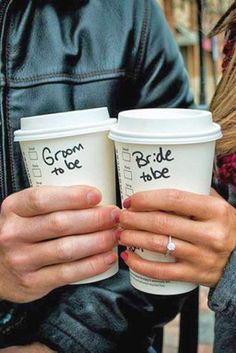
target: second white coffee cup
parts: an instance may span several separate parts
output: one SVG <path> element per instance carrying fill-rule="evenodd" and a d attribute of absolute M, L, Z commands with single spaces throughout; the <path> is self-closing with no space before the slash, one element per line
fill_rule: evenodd
<path fill-rule="evenodd" d="M 102 192 L 102 204 L 112 205 L 116 205 L 115 165 L 113 144 L 108 138 L 108 132 L 111 126 L 116 123 L 116 119 L 111 119 L 106 107 L 100 108 L 67 112 L 23 118 L 21 120 L 21 129 L 15 132 L 15 141 L 19 142 L 28 176 L 31 186 L 50 185 L 55 186 L 88 185 L 93 186 L 97 188 Z M 117 273 L 118 269 L 118 263 L 116 263 L 106 272 L 94 277 L 89 278 L 79 282 L 80 284 L 93 282 L 105 279 Z"/>
<path fill-rule="evenodd" d="M 183 109 L 142 109 L 121 112 L 118 119 L 118 123 L 112 127 L 109 136 L 115 143 L 116 154 L 121 196 L 122 200 L 130 196 L 135 192 L 167 188 L 179 189 L 202 194 L 208 194 L 210 189 L 215 146 L 215 141 L 221 137 L 220 126 L 212 122 L 212 116 L 210 112 L 206 111 Z M 135 272 L 130 270 L 131 283 L 135 288 L 148 293 L 166 295 L 185 293 L 195 288 L 196 284 L 151 279 Z M 143 249 L 132 248 L 132 250 L 145 259 L 153 261 L 174 262 L 174 257 L 160 254 Z"/>

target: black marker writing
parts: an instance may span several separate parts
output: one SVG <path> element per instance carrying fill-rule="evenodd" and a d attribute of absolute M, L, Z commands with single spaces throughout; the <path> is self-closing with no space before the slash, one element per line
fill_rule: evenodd
<path fill-rule="evenodd" d="M 133 246 L 129 246 L 131 247 L 128 247 L 128 250 L 132 252 L 136 252 L 134 251 L 139 250 L 142 252 L 144 252 L 144 249 L 142 248 L 137 247 Z"/>
<path fill-rule="evenodd" d="M 165 179 L 170 178 L 169 170 L 167 167 L 161 168 L 160 164 L 164 162 L 170 162 L 174 160 L 172 156 L 172 152 L 169 148 L 166 152 L 161 146 L 158 151 L 151 154 L 149 154 L 145 155 L 144 153 L 140 151 L 136 151 L 132 153 L 132 156 L 134 156 L 138 168 L 142 170 L 145 166 L 146 168 L 142 172 L 140 179 L 142 179 L 145 183 L 153 180 L 157 180 L 161 178 Z M 157 168 L 153 167 L 153 163 L 157 163 L 158 167 Z M 152 163 L 152 167 L 148 164 Z"/>
<path fill-rule="evenodd" d="M 82 168 L 82 166 L 80 160 L 76 158 L 73 161 L 69 160 L 68 162 L 67 157 L 74 155 L 76 155 L 76 157 L 78 153 L 84 150 L 83 144 L 79 143 L 79 144 L 67 149 L 63 150 L 59 150 L 54 153 L 52 153 L 51 149 L 48 147 L 44 147 L 42 153 L 42 158 L 45 164 L 49 166 L 54 166 L 53 170 L 51 172 L 52 174 L 59 175 L 64 173 L 65 169 L 70 170 L 78 169 Z"/>
<path fill-rule="evenodd" d="M 166 179 L 170 177 L 169 173 L 169 169 L 168 168 L 164 168 L 161 170 L 153 170 L 152 166 L 150 169 L 150 174 L 148 173 L 143 172 L 140 178 L 144 180 L 144 182 L 150 181 L 154 179 L 156 180 L 161 178 L 165 178 Z"/>
<path fill-rule="evenodd" d="M 173 158 L 171 158 L 171 150 L 166 150 L 168 151 L 164 152 L 161 146 L 159 149 L 159 152 L 151 154 L 150 154 L 146 156 L 140 151 L 136 151 L 132 153 L 132 157 L 133 156 L 137 157 L 135 159 L 137 164 L 139 168 L 141 168 L 147 165 L 151 162 L 151 157 L 153 157 L 153 161 L 158 163 L 162 163 L 163 161 L 167 161 L 169 162 L 175 159 Z"/>

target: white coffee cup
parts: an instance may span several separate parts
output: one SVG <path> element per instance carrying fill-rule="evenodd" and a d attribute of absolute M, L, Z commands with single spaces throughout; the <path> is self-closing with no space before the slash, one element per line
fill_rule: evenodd
<path fill-rule="evenodd" d="M 108 132 L 111 126 L 115 124 L 117 120 L 110 118 L 106 107 L 99 108 L 28 117 L 21 118 L 21 129 L 16 131 L 14 140 L 19 142 L 26 169 L 31 186 L 49 185 L 56 186 L 85 185 L 93 186 L 99 189 L 102 194 L 102 204 L 116 204 L 115 165 L 113 142 L 108 139 Z M 88 283 L 102 280 L 114 275 L 118 270 L 118 262 L 107 271 L 99 275 L 81 281 L 78 283 Z"/>
<path fill-rule="evenodd" d="M 215 145 L 215 141 L 222 136 L 220 126 L 212 122 L 212 116 L 210 112 L 197 110 L 159 108 L 161 109 L 145 109 L 124 111 L 119 114 L 118 123 L 111 127 L 109 137 L 115 141 L 116 156 L 121 196 L 122 200 L 137 192 L 165 188 L 173 188 L 203 194 L 209 194 L 211 183 Z M 185 293 L 195 288 L 197 284 L 169 281 L 163 281 L 152 279 L 130 270 L 131 285 L 144 292 L 155 294 L 166 295 Z M 152 261 L 171 262 L 175 261 L 174 257 L 156 253 L 143 249 L 132 249 L 141 257 Z"/>

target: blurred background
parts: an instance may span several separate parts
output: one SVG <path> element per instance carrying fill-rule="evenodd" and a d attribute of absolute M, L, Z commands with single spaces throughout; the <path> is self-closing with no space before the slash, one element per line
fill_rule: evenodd
<path fill-rule="evenodd" d="M 222 50 L 224 42 L 224 34 L 210 39 L 207 35 L 234 0 L 157 0 L 163 9 L 170 27 L 175 37 L 183 56 L 190 80 L 190 84 L 195 97 L 195 101 L 203 108 L 208 108 L 211 99 L 221 75 Z M 208 288 L 200 287 L 200 299 L 199 306 L 200 310 L 199 327 L 199 346 L 198 353 L 213 353 L 214 321 L 214 314 L 208 309 L 207 302 Z M 179 316 L 168 325 L 164 332 L 164 353 L 177 353 L 179 333 Z"/>
<path fill-rule="evenodd" d="M 233 2 L 233 0 L 158 0 L 164 11 L 169 24 L 182 53 L 190 78 L 190 82 L 197 104 L 209 104 L 210 101 L 221 73 L 221 56 L 223 41 L 223 35 L 209 39 L 208 34 L 222 15 Z"/>

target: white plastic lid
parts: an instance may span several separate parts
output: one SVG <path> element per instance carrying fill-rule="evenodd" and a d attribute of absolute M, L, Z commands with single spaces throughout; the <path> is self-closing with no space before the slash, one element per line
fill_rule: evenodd
<path fill-rule="evenodd" d="M 141 109 L 124 111 L 119 113 L 118 123 L 111 127 L 109 137 L 113 140 L 118 142 L 152 144 L 182 144 L 208 142 L 216 140 L 222 137 L 221 129 L 219 125 L 213 122 L 211 112 L 207 111 L 190 109 L 166 108 L 148 108 L 146 109 Z"/>
<path fill-rule="evenodd" d="M 111 119 L 109 115 L 107 107 L 105 107 L 90 109 L 65 112 L 21 118 L 21 129 L 14 132 L 14 141 L 20 141 L 43 140 L 45 139 L 64 137 L 109 130 L 111 126 L 117 122 L 117 119 Z"/>

